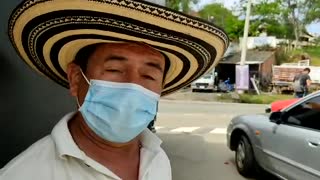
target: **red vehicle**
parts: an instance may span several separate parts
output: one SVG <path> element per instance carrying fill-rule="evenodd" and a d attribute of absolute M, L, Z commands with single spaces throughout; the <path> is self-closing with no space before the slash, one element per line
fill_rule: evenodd
<path fill-rule="evenodd" d="M 295 99 L 282 100 L 276 101 L 270 104 L 270 106 L 266 109 L 266 113 L 281 111 L 283 109 L 298 101 L 299 99 L 297 98 L 293 98 Z"/>

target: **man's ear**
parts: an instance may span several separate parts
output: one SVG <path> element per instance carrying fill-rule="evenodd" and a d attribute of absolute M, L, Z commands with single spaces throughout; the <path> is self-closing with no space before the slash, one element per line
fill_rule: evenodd
<path fill-rule="evenodd" d="M 69 90 L 71 95 L 75 97 L 79 96 L 78 95 L 78 92 L 79 84 L 81 77 L 80 66 L 79 66 L 72 62 L 73 63 L 69 63 L 67 67 L 67 73 L 69 84 Z"/>

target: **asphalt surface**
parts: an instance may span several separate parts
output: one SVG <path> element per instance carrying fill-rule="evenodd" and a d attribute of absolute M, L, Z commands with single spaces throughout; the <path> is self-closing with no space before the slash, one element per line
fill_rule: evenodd
<path fill-rule="evenodd" d="M 226 141 L 226 129 L 232 117 L 243 114 L 264 113 L 265 105 L 240 104 L 209 102 L 185 101 L 177 101 L 163 100 L 160 102 L 158 118 L 156 124 L 158 134 L 163 141 L 163 147 L 167 153 L 171 162 L 173 175 L 173 180 L 244 180 L 247 179 L 238 174 L 234 162 L 234 153 L 227 148 Z"/>

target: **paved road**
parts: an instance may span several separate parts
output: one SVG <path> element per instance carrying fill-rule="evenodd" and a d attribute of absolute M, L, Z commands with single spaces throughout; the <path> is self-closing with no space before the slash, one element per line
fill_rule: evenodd
<path fill-rule="evenodd" d="M 230 104 L 226 103 L 217 103 L 182 101 L 165 101 L 160 102 L 158 120 L 156 125 L 158 130 L 158 134 L 164 141 L 163 146 L 169 156 L 172 164 L 173 176 L 173 180 L 245 180 L 245 178 L 241 177 L 236 170 L 234 163 L 234 153 L 227 149 L 226 144 L 226 128 L 232 117 L 242 114 L 255 113 L 264 113 L 265 105 Z"/>

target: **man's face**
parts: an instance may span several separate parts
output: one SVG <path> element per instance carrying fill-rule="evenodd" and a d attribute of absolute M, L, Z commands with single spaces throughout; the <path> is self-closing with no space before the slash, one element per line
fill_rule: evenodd
<path fill-rule="evenodd" d="M 124 43 L 119 44 L 117 43 L 112 44 L 110 43 L 98 46 L 94 53 L 88 59 L 87 69 L 83 70 L 88 79 L 94 79 L 101 80 L 124 83 L 134 83 L 161 95 L 163 82 L 165 64 L 165 60 L 162 54 L 149 46 L 144 44 Z M 68 75 L 71 95 L 79 98 L 80 104 L 84 99 L 88 89 L 88 85 L 84 78 L 81 76 L 80 67 L 72 63 L 68 67 Z"/>
<path fill-rule="evenodd" d="M 309 74 L 309 71 L 305 70 L 304 69 L 303 74 Z"/>

